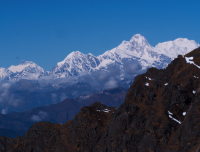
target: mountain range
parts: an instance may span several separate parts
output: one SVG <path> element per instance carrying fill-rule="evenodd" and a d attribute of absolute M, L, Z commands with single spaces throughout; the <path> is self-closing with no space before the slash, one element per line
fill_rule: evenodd
<path fill-rule="evenodd" d="M 86 55 L 78 51 L 71 52 L 63 61 L 57 63 L 51 71 L 46 71 L 41 67 L 31 61 L 22 61 L 18 66 L 11 65 L 8 69 L 0 68 L 0 109 L 2 114 L 6 114 L 12 112 L 22 112 L 36 107 L 45 106 L 58 103 L 66 98 L 76 98 L 79 96 L 88 95 L 99 92 L 106 89 L 120 87 L 128 89 L 137 75 L 144 73 L 150 67 L 155 67 L 159 69 L 165 68 L 178 54 L 183 55 L 193 49 L 200 46 L 195 41 L 184 38 L 179 38 L 173 41 L 169 41 L 156 45 L 155 47 L 151 46 L 145 38 L 139 34 L 135 34 L 129 41 L 124 41 L 117 47 L 105 52 L 105 53 L 96 57 L 90 53 Z"/>
<path fill-rule="evenodd" d="M 46 71 L 32 61 L 23 61 L 17 66 L 12 65 L 8 69 L 0 68 L 0 79 L 1 81 L 25 79 L 34 80 L 42 79 L 63 78 L 82 75 L 86 74 L 90 74 L 96 71 L 103 70 L 110 71 L 114 66 L 120 73 L 120 78 L 122 79 L 126 78 L 126 74 L 135 74 L 141 70 L 145 70 L 149 67 L 164 68 L 170 63 L 173 58 L 177 57 L 178 54 L 185 54 L 194 49 L 200 46 L 195 41 L 184 38 L 179 38 L 173 41 L 169 41 L 157 44 L 155 47 L 151 46 L 145 38 L 139 34 L 135 34 L 129 41 L 123 41 L 120 45 L 113 49 L 105 52 L 105 53 L 96 57 L 90 53 L 86 55 L 78 51 L 71 52 L 63 61 L 57 63 L 51 71 Z M 130 67 L 134 72 L 130 73 Z M 133 63 L 132 67 L 129 66 Z"/>
<path fill-rule="evenodd" d="M 134 81 L 126 94 L 124 101 L 118 108 L 107 106 L 99 102 L 96 102 L 89 106 L 83 106 L 73 119 L 62 124 L 55 124 L 48 122 L 43 122 L 35 123 L 23 137 L 10 138 L 2 136 L 0 138 L 0 149 L 2 152 L 9 151 L 36 151 L 40 152 L 45 151 L 64 152 L 100 152 L 104 151 L 109 152 L 133 152 L 196 152 L 200 151 L 200 78 L 200 47 L 184 55 L 179 55 L 164 69 L 158 69 L 154 67 L 150 68 L 144 73 L 135 77 Z M 39 116 L 45 113 L 38 113 Z"/>

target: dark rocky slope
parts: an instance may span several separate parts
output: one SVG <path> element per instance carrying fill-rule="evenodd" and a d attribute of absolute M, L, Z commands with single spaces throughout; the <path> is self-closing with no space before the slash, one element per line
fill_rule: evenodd
<path fill-rule="evenodd" d="M 111 152 L 187 152 L 196 152 L 200 151 L 200 77 L 200 70 L 198 66 L 200 63 L 200 48 L 191 52 L 184 56 L 179 56 L 169 64 L 167 68 L 162 70 L 151 68 L 144 74 L 137 76 L 127 93 L 124 101 L 118 109 L 108 107 L 98 102 L 95 103 L 88 107 L 83 107 L 77 115 L 71 120 L 62 125 L 42 122 L 34 124 L 24 136 L 13 139 L 1 137 L 0 142 L 0 150 L 3 151 L 50 151 L 81 151 L 102 152 L 106 151 Z M 192 60 L 195 64 L 186 63 L 186 62 Z"/>

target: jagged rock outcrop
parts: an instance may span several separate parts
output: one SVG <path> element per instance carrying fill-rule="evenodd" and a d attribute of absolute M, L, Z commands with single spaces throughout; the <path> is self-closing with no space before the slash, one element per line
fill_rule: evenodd
<path fill-rule="evenodd" d="M 200 68 L 200 48 L 199 48 L 183 56 L 180 55 L 170 63 L 166 69 L 158 70 L 155 68 L 148 69 L 146 73 L 136 77 L 133 83 L 130 87 L 127 93 L 124 101 L 118 109 L 106 106 L 98 102 L 96 102 L 90 106 L 81 108 L 80 112 L 71 120 L 62 125 L 42 122 L 34 124 L 24 136 L 13 139 L 1 137 L 0 142 L 0 149 L 3 151 L 61 151 L 102 152 L 102 151 L 113 152 L 186 152 L 200 151 Z"/>

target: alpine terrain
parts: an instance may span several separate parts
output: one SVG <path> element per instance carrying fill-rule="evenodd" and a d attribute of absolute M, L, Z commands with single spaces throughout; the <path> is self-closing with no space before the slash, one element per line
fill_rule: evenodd
<path fill-rule="evenodd" d="M 200 75 L 200 47 L 184 55 L 180 55 L 176 58 L 164 69 L 158 69 L 154 67 L 150 68 L 143 74 L 136 76 L 126 95 L 124 102 L 117 108 L 107 106 L 99 102 L 96 102 L 89 106 L 82 107 L 79 112 L 73 119 L 63 124 L 55 124 L 47 122 L 43 122 L 35 123 L 23 137 L 17 137 L 13 139 L 1 136 L 0 139 L 0 149 L 2 152 L 7 151 L 19 151 L 23 152 L 32 151 L 50 151 L 59 152 L 64 151 L 73 152 L 91 152 L 95 151 L 100 152 L 104 151 L 111 152 L 113 151 L 118 152 L 122 151 L 127 152 L 186 152 L 190 151 L 195 152 L 200 150 Z"/>

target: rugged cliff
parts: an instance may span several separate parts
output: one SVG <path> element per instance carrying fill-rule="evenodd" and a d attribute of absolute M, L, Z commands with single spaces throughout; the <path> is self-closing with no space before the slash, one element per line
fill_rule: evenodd
<path fill-rule="evenodd" d="M 177 152 L 200 151 L 200 77 L 200 48 L 199 48 L 183 56 L 180 55 L 170 63 L 166 69 L 158 70 L 155 68 L 148 69 L 146 73 L 136 77 L 133 83 L 130 87 L 127 93 L 124 101 L 118 109 L 106 106 L 98 102 L 96 102 L 90 106 L 81 108 L 80 112 L 71 120 L 62 125 L 43 122 L 34 124 L 26 134 L 22 137 L 18 137 L 14 139 L 3 137 L 0 138 L 0 150 L 3 151 L 50 151 L 70 151 L 83 151 L 87 152 L 90 151 L 127 152 Z"/>

